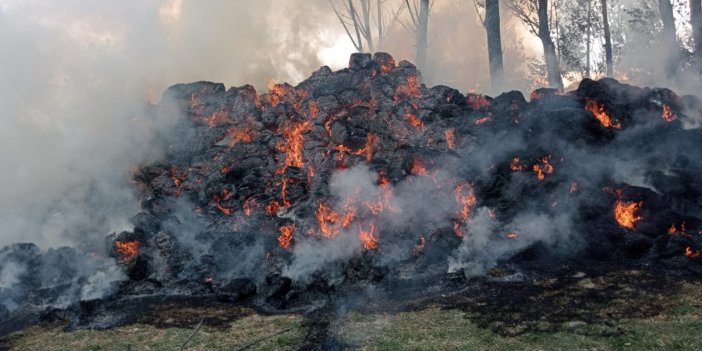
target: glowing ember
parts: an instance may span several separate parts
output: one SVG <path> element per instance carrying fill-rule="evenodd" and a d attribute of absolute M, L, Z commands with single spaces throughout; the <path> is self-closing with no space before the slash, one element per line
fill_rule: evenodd
<path fill-rule="evenodd" d="M 253 141 L 253 135 L 250 130 L 246 129 L 231 128 L 227 130 L 227 135 L 229 138 L 229 147 L 233 146 L 239 142 L 250 143 Z"/>
<path fill-rule="evenodd" d="M 210 127 L 215 127 L 213 126 L 224 124 L 228 121 L 229 117 L 228 116 L 228 112 L 223 110 L 220 110 L 215 112 L 208 116 L 202 119 L 202 122 Z"/>
<path fill-rule="evenodd" d="M 487 97 L 485 95 L 469 93 L 467 97 L 467 101 L 470 106 L 474 109 L 480 109 L 485 107 L 489 107 L 491 104 Z"/>
<path fill-rule="evenodd" d="M 678 119 L 677 115 L 672 111 L 669 105 L 665 104 L 663 104 L 662 118 L 667 122 L 671 122 L 677 119 Z"/>
<path fill-rule="evenodd" d="M 119 241 L 115 240 L 114 243 L 116 251 L 120 253 L 119 261 L 123 263 L 131 261 L 137 256 L 138 252 L 140 246 L 138 241 Z"/>
<path fill-rule="evenodd" d="M 574 181 L 571 184 L 570 189 L 570 193 L 574 193 L 577 192 L 578 188 L 578 183 Z"/>
<path fill-rule="evenodd" d="M 691 247 L 689 246 L 685 248 L 685 256 L 686 256 L 690 258 L 695 258 L 700 256 L 700 252 L 701 251 L 695 250 Z"/>
<path fill-rule="evenodd" d="M 533 166 L 533 172 L 537 174 L 537 178 L 539 181 L 543 181 L 545 179 L 545 175 L 553 173 L 554 170 L 552 165 L 549 163 L 551 156 L 552 155 L 548 155 L 539 160 L 540 164 L 538 163 Z"/>
<path fill-rule="evenodd" d="M 532 91 L 530 95 L 530 99 L 531 101 L 540 99 L 544 97 L 544 94 L 540 93 L 536 91 Z"/>
<path fill-rule="evenodd" d="M 479 119 L 474 122 L 476 125 L 480 125 L 490 121 L 492 120 L 492 117 L 489 115 L 485 117 L 483 117 Z"/>
<path fill-rule="evenodd" d="M 599 104 L 591 99 L 587 99 L 585 108 L 592 113 L 605 128 L 610 128 L 621 129 L 621 124 L 617 120 L 610 118 L 605 109 L 605 104 Z"/>
<path fill-rule="evenodd" d="M 686 231 L 685 224 L 683 221 L 680 228 L 676 228 L 678 227 L 674 224 L 670 224 L 672 225 L 668 228 L 667 232 L 669 235 L 682 234 L 686 234 Z"/>
<path fill-rule="evenodd" d="M 410 173 L 414 175 L 425 176 L 428 174 L 427 170 L 425 166 L 421 160 L 417 158 L 413 158 L 411 166 Z"/>
<path fill-rule="evenodd" d="M 521 171 L 526 169 L 526 167 L 520 164 L 520 157 L 515 157 L 511 160 L 510 167 L 512 171 Z"/>
<path fill-rule="evenodd" d="M 171 166 L 171 176 L 174 186 L 175 184 L 176 190 L 174 196 L 179 197 L 181 193 L 181 186 L 182 182 L 180 178 L 177 175 L 178 170 L 176 166 Z"/>
<path fill-rule="evenodd" d="M 454 220 L 452 224 L 454 231 L 457 236 L 461 238 L 464 237 L 464 233 L 462 227 L 462 223 Z"/>
<path fill-rule="evenodd" d="M 359 235 L 359 239 L 362 241 L 364 249 L 369 250 L 375 250 L 378 246 L 378 241 L 375 236 L 375 232 L 376 228 L 374 222 L 370 221 L 368 230 L 365 230 L 361 224 L 358 225 Z"/>
<path fill-rule="evenodd" d="M 639 221 L 643 219 L 638 213 L 643 203 L 642 201 L 637 202 L 633 201 L 627 202 L 617 200 L 615 204 L 614 211 L 614 217 L 621 227 L 626 228 L 631 230 L 635 230 L 635 224 Z"/>
<path fill-rule="evenodd" d="M 426 240 L 425 240 L 424 236 L 420 236 L 414 250 L 414 254 L 417 255 L 423 252 L 424 249 L 426 244 Z"/>
<path fill-rule="evenodd" d="M 363 148 L 355 151 L 343 145 L 337 145 L 336 149 L 337 151 L 355 155 L 364 156 L 367 161 L 372 160 L 373 154 L 373 148 L 377 145 L 378 141 L 378 137 L 371 133 L 368 133 L 366 137 L 366 142 Z"/>
<path fill-rule="evenodd" d="M 514 231 L 512 232 L 510 232 L 505 235 L 506 238 L 513 239 L 517 238 L 519 236 L 518 232 Z"/>
<path fill-rule="evenodd" d="M 278 241 L 281 248 L 289 248 L 293 239 L 293 235 L 295 228 L 295 224 L 290 223 L 292 224 L 286 224 L 279 228 L 280 234 L 278 237 Z"/>
<path fill-rule="evenodd" d="M 450 128 L 445 131 L 445 138 L 449 149 L 455 149 L 456 147 L 455 133 L 455 129 L 454 128 Z"/>
<path fill-rule="evenodd" d="M 405 119 L 414 127 L 420 129 L 424 127 L 423 123 L 416 115 L 416 114 L 410 112 L 406 112 L 404 115 Z"/>
<path fill-rule="evenodd" d="M 276 215 L 280 209 L 281 207 L 279 203 L 277 201 L 273 200 L 266 206 L 266 212 L 271 215 Z"/>
<path fill-rule="evenodd" d="M 254 198 L 250 197 L 245 200 L 243 206 L 243 213 L 247 216 L 251 216 L 253 212 L 253 209 L 259 207 L 258 203 L 257 202 Z"/>
<path fill-rule="evenodd" d="M 404 97 L 417 98 L 421 97 L 421 93 L 419 88 L 419 84 L 416 75 L 410 75 L 407 79 L 406 83 L 398 85 L 395 91 L 394 98 L 394 102 L 401 102 Z"/>
<path fill-rule="evenodd" d="M 310 114 L 311 118 L 316 118 L 319 112 L 319 108 L 317 102 L 315 101 L 310 101 L 308 107 Z"/>

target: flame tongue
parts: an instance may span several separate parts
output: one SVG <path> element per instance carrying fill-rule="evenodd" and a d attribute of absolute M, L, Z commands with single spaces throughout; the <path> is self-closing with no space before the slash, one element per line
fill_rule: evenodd
<path fill-rule="evenodd" d="M 604 128 L 608 128 L 621 129 L 621 124 L 616 119 L 612 119 L 606 112 L 604 104 L 599 104 L 595 101 L 587 98 L 585 108 L 589 111 L 594 114 L 594 115 Z"/>
<path fill-rule="evenodd" d="M 547 155 L 539 160 L 540 163 L 536 163 L 533 167 L 533 171 L 537 174 L 537 179 L 542 182 L 545 178 L 545 175 L 553 173 L 554 168 L 549 162 L 552 155 Z"/>
<path fill-rule="evenodd" d="M 139 242 L 135 240 L 127 241 L 123 241 L 115 240 L 114 243 L 116 251 L 120 254 L 119 262 L 126 263 L 132 261 L 138 255 L 139 251 L 139 246 L 140 246 Z"/>
<path fill-rule="evenodd" d="M 614 211 L 614 215 L 616 220 L 621 227 L 632 230 L 635 230 L 635 224 L 644 218 L 638 215 L 640 208 L 643 204 L 643 200 L 638 202 L 634 201 L 624 202 L 626 201 L 617 200 L 615 204 Z"/>

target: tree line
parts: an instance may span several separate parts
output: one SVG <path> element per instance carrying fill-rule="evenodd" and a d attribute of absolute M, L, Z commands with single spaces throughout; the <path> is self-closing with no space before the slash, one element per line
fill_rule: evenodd
<path fill-rule="evenodd" d="M 611 77 L 647 74 L 630 67 L 622 68 L 619 56 L 624 45 L 634 43 L 644 51 L 650 49 L 650 55 L 659 56 L 662 62 L 660 69 L 668 79 L 674 79 L 684 73 L 693 72 L 698 75 L 702 72 L 702 0 L 460 0 L 472 1 L 486 36 L 490 82 L 493 89 L 507 87 L 503 61 L 504 51 L 501 22 L 517 19 L 541 44 L 542 56 L 540 60 L 531 64 L 531 73 L 550 87 L 564 89 L 564 78 Z M 358 52 L 372 52 L 381 50 L 394 28 L 403 28 L 414 37 L 415 62 L 420 69 L 427 68 L 428 32 L 435 0 L 328 0 L 338 19 Z"/>

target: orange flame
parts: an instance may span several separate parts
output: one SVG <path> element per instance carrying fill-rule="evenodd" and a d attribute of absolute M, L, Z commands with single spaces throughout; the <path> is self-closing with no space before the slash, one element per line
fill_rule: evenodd
<path fill-rule="evenodd" d="M 472 209 L 476 205 L 477 201 L 476 196 L 475 198 L 473 187 L 468 183 L 464 183 L 457 186 L 454 191 L 454 196 L 457 203 L 460 207 L 460 210 L 457 214 L 460 220 L 464 222 L 470 217 Z"/>
<path fill-rule="evenodd" d="M 462 227 L 462 223 L 454 220 L 452 225 L 455 233 L 458 237 L 462 238 L 464 235 L 464 233 Z"/>
<path fill-rule="evenodd" d="M 644 218 L 638 215 L 640 207 L 643 205 L 643 201 L 635 202 L 637 201 L 626 202 L 617 200 L 615 204 L 614 211 L 614 215 L 616 220 L 621 227 L 626 228 L 631 230 L 635 230 L 635 224 Z"/>
<path fill-rule="evenodd" d="M 285 166 L 288 167 L 303 167 L 304 163 L 302 156 L 302 150 L 304 142 L 303 133 L 309 129 L 312 123 L 310 120 L 305 122 L 288 125 L 284 128 L 283 133 L 285 140 L 278 143 L 277 147 L 279 151 L 286 153 Z"/>
<path fill-rule="evenodd" d="M 371 221 L 369 224 L 369 229 L 365 231 L 361 224 L 358 225 L 359 233 L 359 239 L 362 241 L 364 249 L 369 250 L 375 250 L 378 246 L 378 241 L 375 236 L 375 232 L 376 228 L 374 222 Z"/>
<path fill-rule="evenodd" d="M 665 104 L 663 104 L 662 118 L 667 122 L 671 122 L 677 119 L 678 119 L 677 115 L 673 112 L 669 105 Z"/>
<path fill-rule="evenodd" d="M 139 249 L 140 244 L 137 240 L 131 241 L 120 241 L 116 240 L 114 243 L 116 249 L 120 254 L 119 261 L 123 263 L 128 262 L 132 260 L 137 256 Z"/>
<path fill-rule="evenodd" d="M 605 109 L 605 104 L 599 104 L 595 101 L 591 99 L 587 99 L 585 108 L 592 113 L 605 128 L 610 128 L 621 129 L 621 124 L 617 120 L 610 118 Z"/>
<path fill-rule="evenodd" d="M 700 251 L 696 250 L 689 246 L 687 246 L 685 250 L 685 256 L 689 257 L 690 258 L 695 258 L 700 256 Z"/>
<path fill-rule="evenodd" d="M 289 248 L 293 239 L 293 234 L 295 229 L 295 225 L 296 224 L 292 223 L 290 224 L 286 224 L 279 228 L 280 234 L 278 237 L 278 241 L 281 248 Z"/>
<path fill-rule="evenodd" d="M 552 155 L 548 155 L 543 157 L 543 158 L 538 161 L 542 163 L 542 164 L 537 163 L 533 167 L 533 171 L 537 174 L 537 178 L 539 181 L 543 181 L 545 179 L 545 175 L 553 173 L 553 166 L 549 163 L 551 156 Z"/>
<path fill-rule="evenodd" d="M 668 228 L 667 233 L 670 235 L 674 235 L 678 233 L 682 234 L 686 234 L 685 222 L 684 221 L 681 225 L 680 229 L 679 230 L 675 224 L 670 224 L 672 225 Z"/>
<path fill-rule="evenodd" d="M 171 177 L 174 184 L 176 188 L 175 195 L 177 197 L 179 197 L 181 193 L 181 186 L 182 182 L 180 178 L 178 178 L 177 174 L 178 170 L 176 166 L 172 165 L 174 166 L 171 166 Z"/>
<path fill-rule="evenodd" d="M 332 237 L 338 235 L 338 228 L 333 227 L 339 219 L 338 213 L 336 212 L 330 207 L 325 203 L 320 201 L 318 209 L 316 212 L 316 216 L 317 220 L 320 230 L 321 234 L 326 237 Z"/>

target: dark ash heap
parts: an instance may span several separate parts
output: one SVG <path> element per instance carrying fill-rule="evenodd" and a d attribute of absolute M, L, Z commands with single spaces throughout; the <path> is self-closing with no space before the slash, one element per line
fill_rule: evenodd
<path fill-rule="evenodd" d="M 321 297 L 370 286 L 382 286 L 387 290 L 435 286 L 448 279 L 479 277 L 496 266 L 534 272 L 592 263 L 652 265 L 699 273 L 702 247 L 702 132 L 695 119 L 700 117 L 700 103 L 691 96 L 678 97 L 668 89 L 640 89 L 608 79 L 583 81 L 575 92 L 537 89 L 528 103 L 520 92 L 512 91 L 493 98 L 473 93 L 465 95 L 447 86 L 425 87 L 415 66 L 403 61 L 398 66 L 389 54 L 352 54 L 349 68 L 334 72 L 325 66 L 297 86 L 272 84 L 268 93 L 260 95 L 250 86 L 227 89 L 221 84 L 203 82 L 172 86 L 152 113 L 179 116 L 178 138 L 161 162 L 139 167 L 134 176 L 144 210 L 133 218 L 134 230 L 109 236 L 107 250 L 128 277 L 111 294 L 118 298 L 141 296 L 208 296 L 228 302 L 252 299 L 272 309 L 288 309 L 313 304 Z M 21 265 L 45 264 L 41 254 L 22 245 L 0 250 L 0 261 Z M 6 299 L 18 284 L 26 291 L 46 287 L 42 281 L 19 274 L 13 286 L 0 286 L 0 298 Z M 15 305 L 55 302 L 46 296 L 14 296 Z M 27 250 L 34 259 L 13 259 Z M 50 296 L 61 296 L 67 289 L 54 288 Z"/>

